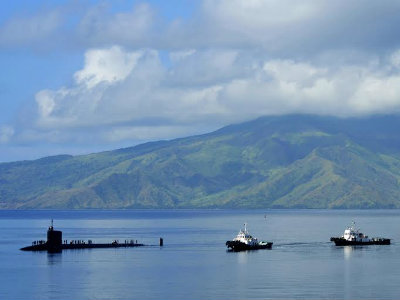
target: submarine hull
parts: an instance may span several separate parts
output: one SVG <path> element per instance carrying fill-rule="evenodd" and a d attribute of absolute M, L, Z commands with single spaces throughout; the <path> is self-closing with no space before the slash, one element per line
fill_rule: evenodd
<path fill-rule="evenodd" d="M 119 248 L 126 247 L 124 248 L 137 247 L 144 246 L 144 244 L 134 243 L 129 243 L 125 244 L 125 243 L 120 244 L 114 243 L 103 243 L 81 244 L 63 244 L 56 248 L 52 247 L 46 243 L 45 244 L 37 245 L 30 246 L 22 248 L 19 250 L 26 251 L 41 251 L 56 252 L 60 252 L 61 250 L 84 249 L 107 248 Z"/>

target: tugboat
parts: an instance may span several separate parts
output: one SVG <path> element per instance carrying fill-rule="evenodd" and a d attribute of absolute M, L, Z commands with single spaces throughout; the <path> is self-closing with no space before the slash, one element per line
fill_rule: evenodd
<path fill-rule="evenodd" d="M 274 243 L 270 242 L 262 241 L 258 241 L 258 239 L 251 236 L 247 230 L 247 225 L 245 222 L 244 226 L 244 230 L 240 230 L 237 236 L 231 241 L 227 241 L 226 244 L 227 248 L 232 251 L 254 250 L 261 249 L 270 249 Z"/>
<path fill-rule="evenodd" d="M 362 245 L 390 245 L 390 239 L 377 237 L 371 238 L 370 238 L 359 231 L 360 230 L 355 228 L 355 222 L 353 222 L 352 225 L 347 228 L 344 232 L 343 236 L 339 237 L 331 237 L 331 239 L 330 240 L 334 242 L 336 246 L 346 246 L 351 245 L 349 246 Z"/>

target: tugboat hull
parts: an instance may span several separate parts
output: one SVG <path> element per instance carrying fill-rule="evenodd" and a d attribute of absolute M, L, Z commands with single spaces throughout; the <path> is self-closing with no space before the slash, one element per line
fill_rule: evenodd
<path fill-rule="evenodd" d="M 272 242 L 261 242 L 255 245 L 250 245 L 243 243 L 239 241 L 228 241 L 227 240 L 226 245 L 231 251 L 236 251 L 234 252 L 241 251 L 252 250 L 267 249 L 271 249 L 271 248 L 273 244 Z"/>
<path fill-rule="evenodd" d="M 332 241 L 334 242 L 336 246 L 348 246 L 367 245 L 390 245 L 390 239 L 382 238 L 374 238 L 368 241 L 350 241 L 343 238 L 336 237 L 332 237 L 331 240 Z"/>

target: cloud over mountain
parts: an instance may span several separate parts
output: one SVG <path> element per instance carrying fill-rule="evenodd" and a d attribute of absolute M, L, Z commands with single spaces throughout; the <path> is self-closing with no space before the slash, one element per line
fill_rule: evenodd
<path fill-rule="evenodd" d="M 376 2 L 354 1 L 273 1 L 207 0 L 196 2 L 193 11 L 181 16 L 167 18 L 156 4 L 141 3 L 114 10 L 111 3 L 79 4 L 71 3 L 24 17 L 20 16 L 7 20 L 0 29 L 0 47 L 36 49 L 61 32 L 64 36 L 48 47 L 49 51 L 80 51 L 84 61 L 82 67 L 70 76 L 71 80 L 56 88 L 39 87 L 23 122 L 2 125 L 2 143 L 32 140 L 48 142 L 95 143 L 116 143 L 127 141 L 134 143 L 147 140 L 169 138 L 204 132 L 229 123 L 242 121 L 259 116 L 293 113 L 308 113 L 341 116 L 354 116 L 381 113 L 398 113 L 400 106 L 400 41 L 398 31 L 392 29 L 400 27 L 399 1 Z M 21 24 L 32 29 L 25 31 L 20 29 Z"/>
<path fill-rule="evenodd" d="M 136 139 L 138 131 L 133 129 L 145 126 L 148 131 L 160 132 L 160 127 L 170 126 L 191 128 L 192 124 L 213 124 L 217 126 L 224 122 L 229 122 L 247 119 L 261 115 L 296 113 L 309 113 L 344 116 L 362 115 L 376 113 L 398 112 L 400 105 L 400 74 L 395 60 L 391 60 L 397 52 L 389 55 L 385 63 L 368 62 L 366 66 L 356 65 L 346 65 L 335 67 L 322 66 L 306 62 L 275 59 L 261 61 L 260 57 L 252 58 L 249 51 L 215 50 L 195 50 L 178 58 L 176 53 L 170 53 L 171 61 L 168 67 L 163 64 L 159 51 L 152 49 L 129 51 L 117 46 L 111 48 L 88 50 L 85 55 L 85 67 L 74 74 L 74 85 L 56 90 L 43 90 L 36 93 L 37 115 L 36 126 L 48 130 L 73 127 L 104 125 L 104 138 L 109 135 L 107 126 L 112 127 L 114 134 L 121 125 L 126 138 Z"/>

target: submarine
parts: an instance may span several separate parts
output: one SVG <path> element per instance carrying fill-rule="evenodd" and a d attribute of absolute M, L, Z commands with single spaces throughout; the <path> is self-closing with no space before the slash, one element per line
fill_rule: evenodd
<path fill-rule="evenodd" d="M 86 241 L 80 240 L 73 240 L 69 241 L 62 238 L 62 231 L 54 229 L 53 220 L 51 220 L 51 226 L 48 227 L 47 234 L 47 241 L 41 240 L 32 242 L 32 245 L 21 248 L 19 250 L 26 251 L 46 251 L 50 253 L 55 253 L 63 251 L 61 250 L 83 249 L 106 248 L 125 248 L 146 246 L 146 245 L 133 240 L 125 240 L 122 244 L 118 240 L 114 240 L 110 243 L 95 243 L 91 240 Z M 163 240 L 164 239 L 160 238 L 160 247 L 164 246 L 163 245 Z"/>

